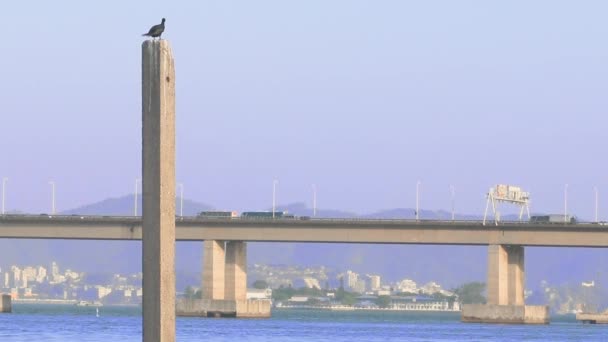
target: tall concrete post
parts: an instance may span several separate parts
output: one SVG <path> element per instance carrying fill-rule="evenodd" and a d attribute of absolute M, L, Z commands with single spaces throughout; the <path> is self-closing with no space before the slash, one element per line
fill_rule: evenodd
<path fill-rule="evenodd" d="M 240 241 L 230 241 L 226 243 L 226 264 L 225 279 L 226 277 L 225 286 L 225 299 L 230 300 L 246 300 L 247 282 L 247 273 L 246 242 Z"/>
<path fill-rule="evenodd" d="M 169 43 L 165 40 L 152 41 L 147 39 L 142 45 L 142 108 L 143 130 L 142 135 L 143 213 L 142 245 L 143 251 L 143 342 L 164 342 L 175 341 L 175 165 L 175 80 L 174 63 Z"/>

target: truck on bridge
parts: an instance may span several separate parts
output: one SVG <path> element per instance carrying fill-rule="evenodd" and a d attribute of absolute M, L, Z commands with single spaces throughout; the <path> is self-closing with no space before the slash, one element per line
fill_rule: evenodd
<path fill-rule="evenodd" d="M 532 223 L 547 223 L 564 224 L 562 223 L 576 224 L 577 220 L 575 216 L 570 215 L 558 214 L 550 214 L 548 215 L 537 215 L 531 216 L 529 222 Z"/>

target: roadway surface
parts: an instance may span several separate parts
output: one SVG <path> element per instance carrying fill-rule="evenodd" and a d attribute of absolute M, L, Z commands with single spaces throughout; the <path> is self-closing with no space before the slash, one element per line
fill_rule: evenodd
<path fill-rule="evenodd" d="M 185 241 L 221 240 L 275 242 L 371 243 L 411 244 L 487 245 L 494 244 L 532 246 L 594 247 L 608 247 L 608 226 L 597 224 L 537 224 L 510 222 L 482 225 L 481 221 L 388 220 L 354 219 L 259 219 L 176 217 L 176 240 Z M 0 238 L 47 239 L 112 240 L 140 240 L 142 231 L 141 217 L 88 216 L 12 215 L 0 215 Z"/>

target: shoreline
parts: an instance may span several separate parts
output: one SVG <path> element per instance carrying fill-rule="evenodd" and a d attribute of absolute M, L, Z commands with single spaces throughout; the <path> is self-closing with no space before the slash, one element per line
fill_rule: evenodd
<path fill-rule="evenodd" d="M 74 300 L 66 299 L 68 300 L 60 299 L 26 299 L 20 298 L 22 299 L 13 299 L 12 302 L 14 304 L 32 304 L 51 305 L 55 304 L 56 305 L 69 305 L 78 306 L 76 305 L 80 300 Z M 140 304 L 127 303 L 123 304 L 117 303 L 116 304 L 104 304 L 101 306 L 108 307 L 112 306 L 129 307 L 139 307 Z M 95 305 L 87 305 L 81 307 L 100 307 Z"/>
<path fill-rule="evenodd" d="M 330 306 L 322 307 L 324 306 L 286 305 L 272 307 L 275 309 L 307 309 L 314 310 L 337 311 L 375 311 L 402 312 L 430 312 L 453 313 L 460 313 L 462 310 L 445 310 L 421 309 L 423 310 L 415 309 L 393 308 L 378 308 L 364 307 L 342 306 Z"/>

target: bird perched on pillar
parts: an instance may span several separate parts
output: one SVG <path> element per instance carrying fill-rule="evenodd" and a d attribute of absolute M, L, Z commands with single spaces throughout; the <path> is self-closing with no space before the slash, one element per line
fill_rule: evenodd
<path fill-rule="evenodd" d="M 165 18 L 162 18 L 161 24 L 158 24 L 151 27 L 148 33 L 143 34 L 142 36 L 147 36 L 155 38 L 160 38 L 162 34 L 164 31 L 165 27 L 164 22 L 165 24 Z"/>

